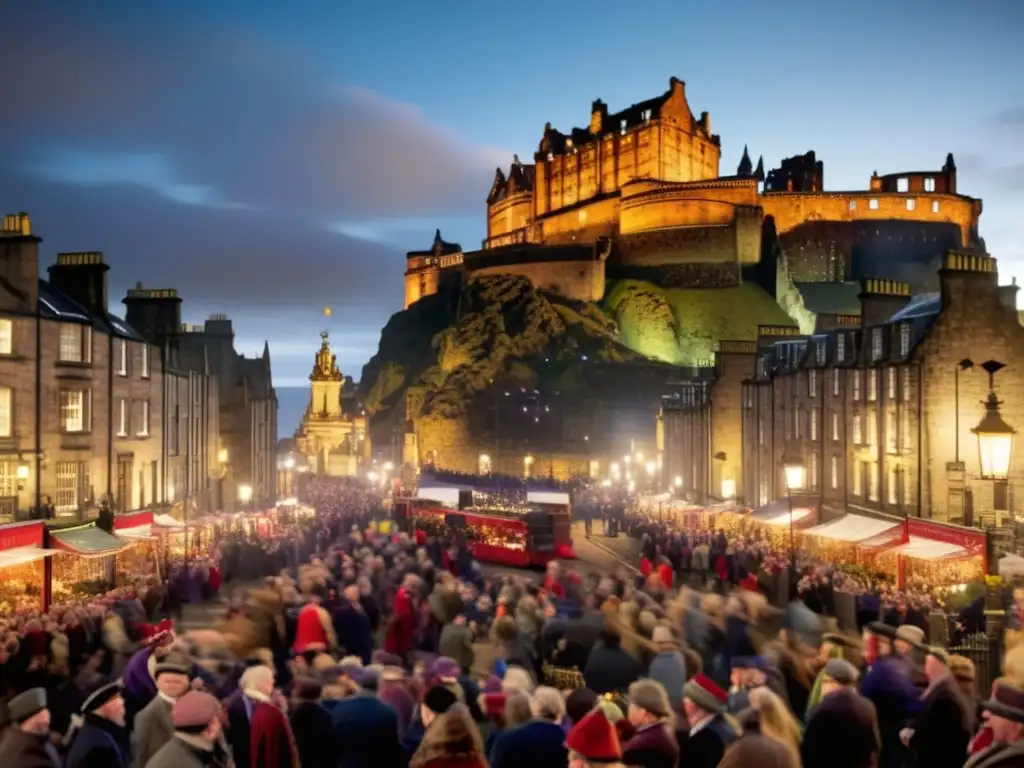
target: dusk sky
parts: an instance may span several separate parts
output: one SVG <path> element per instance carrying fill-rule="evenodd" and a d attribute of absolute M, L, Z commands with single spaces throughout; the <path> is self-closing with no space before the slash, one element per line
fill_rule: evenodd
<path fill-rule="evenodd" d="M 404 252 L 428 247 L 435 228 L 470 251 L 485 236 L 485 199 L 496 165 L 508 166 L 514 153 L 531 160 L 546 120 L 563 131 L 588 124 L 590 102 L 600 96 L 613 112 L 667 90 L 670 75 L 684 79 L 693 112 L 707 111 L 722 142 L 722 174 L 733 174 L 745 144 L 772 169 L 782 158 L 814 149 L 824 162 L 826 189 L 866 189 L 871 173 L 938 169 L 951 150 L 958 164 L 960 192 L 984 199 L 981 232 L 1004 277 L 1024 277 L 1024 6 L 1020 1 L 747 2 L 693 3 L 676 0 L 598 0 L 586 3 L 389 0 L 383 2 L 211 0 L 41 0 L 5 3 L 0 15 L 0 202 L 4 212 L 28 211 L 41 238 L 43 268 L 58 251 L 102 250 L 110 264 L 112 312 L 123 313 L 120 301 L 130 284 L 180 289 L 187 323 L 220 311 L 234 318 L 239 351 L 255 355 L 269 339 L 277 386 L 304 385 L 323 326 L 330 328 L 342 370 L 355 377 L 376 348 L 381 326 L 402 307 Z"/>

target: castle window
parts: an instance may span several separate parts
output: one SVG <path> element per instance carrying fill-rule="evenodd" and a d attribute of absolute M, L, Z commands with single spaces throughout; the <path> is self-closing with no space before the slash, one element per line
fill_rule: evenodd
<path fill-rule="evenodd" d="M 871 198 L 869 201 L 869 209 L 874 210 L 879 210 L 879 201 L 875 198 Z"/>
<path fill-rule="evenodd" d="M 905 357 L 909 354 L 910 342 L 910 323 L 902 323 L 900 327 L 900 356 Z"/>
<path fill-rule="evenodd" d="M 940 209 L 940 204 L 938 200 L 933 200 L 932 203 L 932 212 L 935 213 L 939 213 Z"/>
<path fill-rule="evenodd" d="M 909 191 L 909 179 L 905 177 L 897 179 L 897 191 L 900 193 L 905 193 Z"/>
<path fill-rule="evenodd" d="M 854 445 L 859 445 L 863 442 L 861 414 L 854 414 L 852 422 L 852 436 Z"/>
<path fill-rule="evenodd" d="M 934 192 L 936 188 L 935 179 L 931 177 L 924 178 L 924 190 L 927 192 Z"/>
<path fill-rule="evenodd" d="M 808 372 L 808 397 L 816 397 L 817 387 L 817 371 L 813 370 Z"/>
<path fill-rule="evenodd" d="M 856 402 L 861 400 L 861 378 L 859 370 L 851 371 L 852 380 L 853 400 Z"/>
<path fill-rule="evenodd" d="M 916 199 L 910 198 L 906 200 L 906 206 L 908 211 L 914 211 L 916 207 Z"/>
<path fill-rule="evenodd" d="M 872 331 L 872 360 L 880 360 L 883 356 L 883 345 L 882 328 L 874 328 Z"/>
<path fill-rule="evenodd" d="M 877 369 L 873 369 L 869 370 L 867 393 L 867 397 L 868 401 L 873 402 L 877 399 L 878 380 Z"/>
<path fill-rule="evenodd" d="M 818 478 L 817 453 L 811 453 L 808 458 L 808 476 L 809 486 L 811 490 L 816 490 L 818 487 Z"/>
<path fill-rule="evenodd" d="M 831 456 L 831 486 L 834 491 L 838 488 L 838 473 L 839 475 L 838 458 L 835 456 Z"/>
<path fill-rule="evenodd" d="M 845 334 L 837 334 L 837 362 L 845 362 Z"/>
<path fill-rule="evenodd" d="M 857 204 L 856 200 L 851 199 L 849 202 L 849 210 L 854 211 L 857 209 Z"/>
<path fill-rule="evenodd" d="M 832 418 L 832 426 L 831 430 L 832 438 L 831 438 L 833 442 L 839 442 L 839 416 L 837 412 L 834 412 L 831 414 Z"/>
<path fill-rule="evenodd" d="M 840 389 L 840 373 L 839 369 L 833 369 L 833 396 L 838 396 Z"/>
<path fill-rule="evenodd" d="M 826 354 L 825 341 L 818 341 L 816 347 L 816 362 L 820 365 L 825 365 Z"/>
<path fill-rule="evenodd" d="M 644 122 L 649 122 L 652 118 L 652 109 L 645 109 L 641 114 L 642 118 Z"/>
<path fill-rule="evenodd" d="M 625 135 L 627 128 L 627 120 L 623 118 L 620 122 L 620 133 L 621 135 Z"/>
<path fill-rule="evenodd" d="M 889 504 L 894 505 L 898 504 L 899 468 L 893 467 L 890 471 L 890 477 L 888 486 L 888 498 Z"/>
<path fill-rule="evenodd" d="M 810 411 L 810 440 L 814 441 L 818 441 L 818 412 L 815 408 Z"/>
<path fill-rule="evenodd" d="M 553 152 L 549 151 L 547 157 L 548 162 L 553 161 Z"/>
<path fill-rule="evenodd" d="M 887 368 L 887 396 L 890 401 L 895 401 L 897 394 L 897 369 L 894 365 Z"/>

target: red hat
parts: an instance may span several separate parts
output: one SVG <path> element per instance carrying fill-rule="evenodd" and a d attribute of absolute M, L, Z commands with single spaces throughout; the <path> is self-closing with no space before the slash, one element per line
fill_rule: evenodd
<path fill-rule="evenodd" d="M 728 695 L 718 684 L 708 677 L 702 674 L 698 674 L 684 684 L 684 696 L 705 711 L 722 714 L 728 709 Z"/>
<path fill-rule="evenodd" d="M 599 707 L 584 716 L 568 733 L 565 744 L 568 749 L 590 762 L 619 762 L 623 756 L 618 733 L 603 711 Z"/>
<path fill-rule="evenodd" d="M 759 592 L 759 584 L 757 578 L 752 574 L 748 574 L 739 584 L 740 588 L 753 592 Z"/>
<path fill-rule="evenodd" d="M 501 693 L 488 693 L 483 695 L 483 705 L 484 713 L 490 717 L 495 717 L 500 715 L 504 712 L 507 700 L 506 694 Z"/>

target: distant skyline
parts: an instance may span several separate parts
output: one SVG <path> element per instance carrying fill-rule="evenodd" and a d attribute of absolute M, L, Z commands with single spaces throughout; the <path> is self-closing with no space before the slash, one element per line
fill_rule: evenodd
<path fill-rule="evenodd" d="M 984 199 L 981 232 L 1006 281 L 1024 274 L 1024 53 L 1019 44 L 1024 6 L 1012 0 L 993 0 L 972 6 L 947 0 L 826 4 L 796 1 L 693 5 L 672 0 L 593 0 L 581 14 L 577 6 L 531 1 L 505 5 L 401 0 L 373 4 L 296 0 L 286 5 L 266 0 L 55 1 L 9 4 L 0 13 L 5 42 L 0 51 L 0 204 L 5 212 L 28 211 L 42 243 L 42 268 L 60 251 L 102 250 L 111 266 L 111 311 L 123 314 L 120 298 L 133 283 L 180 289 L 185 322 L 197 323 L 215 311 L 233 317 L 239 351 L 255 356 L 269 340 L 276 385 L 303 386 L 322 330 L 328 327 L 342 370 L 356 379 L 377 346 L 380 328 L 402 307 L 404 252 L 427 247 L 438 226 L 446 239 L 475 250 L 486 233 L 484 200 L 496 166 L 508 167 L 514 153 L 531 160 L 546 122 L 564 131 L 588 123 L 590 102 L 599 97 L 614 111 L 667 90 L 670 75 L 684 79 L 693 112 L 707 111 L 722 142 L 722 174 L 733 174 L 745 145 L 771 169 L 784 158 L 813 149 L 824 163 L 826 189 L 866 189 L 871 173 L 937 169 L 953 151 L 962 193 Z"/>

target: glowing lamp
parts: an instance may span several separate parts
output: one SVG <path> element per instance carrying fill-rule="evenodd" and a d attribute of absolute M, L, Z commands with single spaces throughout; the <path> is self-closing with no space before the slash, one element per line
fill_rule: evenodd
<path fill-rule="evenodd" d="M 645 466 L 645 470 L 649 476 L 653 476 L 655 474 L 657 467 L 656 462 L 652 461 L 648 461 Z"/>
<path fill-rule="evenodd" d="M 681 476 L 676 476 L 674 479 L 673 483 L 676 488 L 678 488 L 682 486 L 683 482 L 683 480 Z"/>
<path fill-rule="evenodd" d="M 981 475 L 984 479 L 1004 480 L 1008 478 L 1015 430 L 1004 421 L 998 408 L 1001 404 L 994 392 L 991 391 L 985 404 L 985 414 L 976 427 L 971 430 L 978 438 Z"/>
<path fill-rule="evenodd" d="M 786 484 L 787 491 L 798 490 L 804 488 L 806 473 L 806 468 L 801 458 L 795 455 L 791 454 L 783 457 L 782 461 Z"/>
<path fill-rule="evenodd" d="M 283 462 L 285 469 L 291 469 L 295 467 L 295 462 L 293 458 L 288 458 Z"/>
<path fill-rule="evenodd" d="M 18 481 L 26 481 L 29 476 L 29 469 L 28 465 L 24 464 L 20 464 L 17 468 L 16 473 L 16 477 Z"/>
<path fill-rule="evenodd" d="M 481 453 L 478 458 L 479 474 L 484 475 L 489 474 L 491 470 L 491 457 L 485 453 Z"/>
<path fill-rule="evenodd" d="M 222 448 L 218 451 L 217 458 L 219 463 L 224 464 L 228 462 L 229 454 L 227 449 Z"/>
<path fill-rule="evenodd" d="M 736 483 L 734 479 L 730 478 L 726 478 L 722 480 L 721 487 L 721 495 L 723 499 L 727 500 L 735 498 L 736 492 Z"/>
<path fill-rule="evenodd" d="M 253 489 L 251 485 L 244 484 L 238 487 L 238 500 L 244 504 L 248 504 L 252 500 L 253 494 Z"/>
<path fill-rule="evenodd" d="M 383 468 L 385 472 L 389 472 L 393 471 L 394 467 L 394 463 L 389 461 L 385 463 Z"/>

